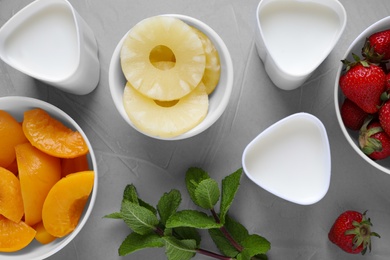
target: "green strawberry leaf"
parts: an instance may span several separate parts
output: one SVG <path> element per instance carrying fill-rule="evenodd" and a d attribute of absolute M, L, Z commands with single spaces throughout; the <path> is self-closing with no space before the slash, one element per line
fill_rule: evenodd
<path fill-rule="evenodd" d="M 252 257 L 259 254 L 264 254 L 268 251 L 270 250 L 271 246 L 270 247 L 270 242 L 263 237 L 256 234 L 252 234 L 247 237 L 243 242 L 242 240 L 242 245 L 244 248 L 242 252 L 245 255 Z"/>
<path fill-rule="evenodd" d="M 196 241 L 194 240 L 179 240 L 174 237 L 164 237 L 165 242 L 166 250 L 165 252 L 168 259 L 169 260 L 188 260 L 192 258 L 196 253 Z"/>
<path fill-rule="evenodd" d="M 226 177 L 222 180 L 222 191 L 220 209 L 220 222 L 223 223 L 225 222 L 225 217 L 231 205 L 239 187 L 242 174 L 242 169 L 237 170 L 237 171 Z"/>
<path fill-rule="evenodd" d="M 115 212 L 104 216 L 104 218 L 118 219 L 122 219 L 123 217 L 121 213 L 119 212 Z"/>
<path fill-rule="evenodd" d="M 220 228 L 221 224 L 215 222 L 214 218 L 202 212 L 197 211 L 193 210 L 185 210 L 174 213 L 167 221 L 166 224 L 167 229 L 168 228 L 187 227 L 191 227 L 201 229 Z"/>
<path fill-rule="evenodd" d="M 152 211 L 135 203 L 128 201 L 123 201 L 121 210 L 122 218 L 127 225 L 135 232 L 142 235 L 147 234 L 154 230 L 159 223 L 159 221 Z"/>
<path fill-rule="evenodd" d="M 131 232 L 122 243 L 118 250 L 119 255 L 122 256 L 129 254 L 142 249 L 149 248 L 163 247 L 165 244 L 163 238 L 154 233 L 150 233 L 145 235 L 141 235 L 134 232 Z"/>
<path fill-rule="evenodd" d="M 201 207 L 205 209 L 212 209 L 218 201 L 219 200 L 220 192 L 218 185 L 218 183 L 214 180 L 210 178 L 209 179 L 205 179 L 200 182 L 196 188 L 194 192 L 194 196 L 195 196 L 197 202 L 196 204 Z"/>
<path fill-rule="evenodd" d="M 205 180 L 210 178 L 207 172 L 199 168 L 193 167 L 192 167 L 187 170 L 185 178 L 185 181 L 188 193 L 189 193 L 190 197 L 195 204 L 197 204 L 197 199 L 195 193 L 195 191 L 201 181 Z"/>
<path fill-rule="evenodd" d="M 157 208 L 160 218 L 161 223 L 164 225 L 169 217 L 176 212 L 181 202 L 181 195 L 179 191 L 177 190 L 172 190 L 168 193 L 164 193 L 164 194 L 160 199 L 158 203 Z"/>
<path fill-rule="evenodd" d="M 186 240 L 191 239 L 196 241 L 196 245 L 199 246 L 201 241 L 201 237 L 197 229 L 190 227 L 176 227 L 178 228 L 174 228 L 174 231 L 175 237 L 179 238 L 181 240 Z"/>

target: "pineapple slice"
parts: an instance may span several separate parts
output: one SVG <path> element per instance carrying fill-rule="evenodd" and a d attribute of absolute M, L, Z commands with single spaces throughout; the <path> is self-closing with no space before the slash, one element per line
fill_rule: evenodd
<path fill-rule="evenodd" d="M 196 33 L 202 42 L 206 57 L 206 62 L 205 69 L 202 81 L 206 87 L 207 94 L 211 94 L 214 90 L 218 83 L 220 78 L 221 67 L 220 64 L 220 60 L 218 52 L 214 45 L 206 35 L 198 29 L 193 27 L 193 29 Z"/>
<path fill-rule="evenodd" d="M 200 82 L 199 86 L 192 91 L 187 95 L 180 99 L 175 101 L 168 101 L 162 102 L 151 99 L 143 95 L 134 88 L 127 82 L 124 92 L 123 99 L 125 109 L 130 119 L 137 128 L 150 135 L 165 138 L 175 137 L 193 128 L 201 122 L 207 116 L 209 101 L 204 84 Z"/>
<path fill-rule="evenodd" d="M 195 89 L 202 79 L 205 68 L 206 59 L 202 43 L 198 36 L 189 25 L 179 19 L 166 16 L 155 16 L 143 20 L 137 24 L 131 29 L 126 37 L 121 50 L 120 56 L 122 69 L 126 79 L 132 86 L 144 95 L 152 99 L 163 101 L 176 100 L 181 98 L 188 94 Z M 164 65 L 161 66 L 155 64 L 160 62 Z M 169 63 L 171 66 L 164 66 Z"/>

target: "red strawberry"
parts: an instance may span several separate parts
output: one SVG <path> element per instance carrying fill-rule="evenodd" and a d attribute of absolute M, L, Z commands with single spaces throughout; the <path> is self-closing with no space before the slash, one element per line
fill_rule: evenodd
<path fill-rule="evenodd" d="M 380 237 L 377 233 L 371 232 L 370 228 L 372 225 L 369 219 L 365 219 L 365 212 L 362 214 L 358 212 L 354 211 L 344 211 L 335 221 L 328 234 L 328 237 L 330 241 L 338 246 L 347 253 L 356 254 L 360 253 L 364 255 L 368 248 L 371 252 L 371 236 L 375 236 Z"/>
<path fill-rule="evenodd" d="M 381 95 L 385 90 L 385 83 L 386 77 L 384 71 L 379 67 L 373 64 L 369 64 L 366 62 L 358 62 L 348 69 L 346 73 L 341 76 L 339 82 L 341 89 L 345 96 L 356 104 L 363 110 L 368 113 L 372 114 L 377 112 L 381 103 Z M 349 61 L 344 61 L 345 64 Z"/>
<path fill-rule="evenodd" d="M 388 101 L 382 105 L 378 113 L 379 121 L 384 131 L 389 135 L 390 135 L 390 101 Z"/>
<path fill-rule="evenodd" d="M 375 52 L 382 56 L 382 60 L 386 60 L 390 59 L 390 30 L 385 30 L 373 34 L 369 36 L 368 40 L 371 46 Z"/>
<path fill-rule="evenodd" d="M 360 130 L 366 118 L 369 114 L 365 112 L 358 106 L 346 97 L 340 109 L 340 113 L 345 126 L 350 129 L 353 130 Z"/>
<path fill-rule="evenodd" d="M 359 137 L 359 143 L 360 147 L 364 153 L 368 155 L 371 159 L 378 160 L 384 159 L 390 156 L 390 136 L 385 133 L 382 128 L 378 121 L 374 121 L 370 123 L 371 120 L 367 120 L 361 129 Z"/>
<path fill-rule="evenodd" d="M 386 91 L 390 91 L 390 74 L 389 72 L 386 76 Z"/>

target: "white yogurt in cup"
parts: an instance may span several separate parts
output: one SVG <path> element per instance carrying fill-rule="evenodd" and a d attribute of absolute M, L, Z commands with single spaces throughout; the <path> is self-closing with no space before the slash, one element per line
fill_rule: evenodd
<path fill-rule="evenodd" d="M 260 57 L 265 65 L 265 70 L 275 85 L 280 88 L 286 90 L 291 90 L 301 86 L 312 73 L 323 61 L 328 55 L 335 45 L 343 32 L 346 24 L 346 12 L 342 5 L 336 0 L 261 0 L 258 6 L 256 15 L 257 21 L 256 47 Z"/>
<path fill-rule="evenodd" d="M 100 75 L 100 70 L 99 61 L 97 56 L 98 50 L 96 41 L 93 33 L 89 27 L 67 0 L 36 0 L 27 6 L 11 18 L 0 30 L 0 58 L 9 65 L 26 74 L 69 93 L 81 95 L 87 94 L 94 90 L 98 83 Z"/>

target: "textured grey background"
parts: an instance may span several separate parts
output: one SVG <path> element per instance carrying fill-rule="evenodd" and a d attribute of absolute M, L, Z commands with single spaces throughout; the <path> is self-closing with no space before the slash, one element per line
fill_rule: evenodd
<path fill-rule="evenodd" d="M 332 52 L 302 88 L 287 92 L 276 88 L 269 79 L 254 47 L 255 13 L 258 0 L 212 0 L 204 1 L 176 0 L 111 0 L 69 0 L 94 31 L 99 47 L 99 57 L 101 64 L 101 80 L 95 91 L 85 96 L 76 96 L 62 92 L 35 80 L 17 71 L 0 61 L 0 96 L 21 95 L 42 99 L 61 108 L 79 123 L 89 138 L 95 151 L 98 163 L 99 181 L 97 200 L 91 217 L 75 240 L 50 259 L 54 260 L 77 259 L 166 259 L 162 249 L 147 249 L 122 258 L 118 256 L 117 249 L 130 230 L 121 222 L 101 218 L 107 214 L 118 210 L 125 184 L 134 183 L 143 199 L 155 205 L 162 194 L 174 188 L 179 189 L 183 196 L 182 208 L 194 207 L 185 190 L 184 175 L 189 166 L 200 166 L 218 181 L 241 167 L 241 156 L 246 145 L 263 130 L 275 122 L 293 113 L 304 111 L 317 116 L 324 124 L 328 133 L 332 156 L 332 178 L 328 194 L 319 202 L 310 206 L 301 206 L 283 200 L 259 188 L 243 175 L 240 188 L 231 209 L 231 214 L 249 229 L 251 233 L 261 234 L 271 242 L 272 248 L 268 255 L 271 260 L 345 260 L 360 259 L 360 256 L 347 255 L 328 241 L 327 232 L 337 215 L 347 209 L 362 211 L 367 210 L 374 224 L 374 230 L 381 234 L 382 238 L 373 240 L 373 252 L 363 258 L 373 260 L 390 259 L 390 176 L 375 169 L 360 158 L 348 144 L 341 131 L 335 115 L 333 92 L 337 66 L 351 42 L 367 27 L 390 14 L 390 2 L 386 0 L 341 0 L 348 14 L 348 20 L 345 32 Z M 135 24 L 146 17 L 167 13 L 185 14 L 201 20 L 209 25 L 222 37 L 230 51 L 234 65 L 234 87 L 230 102 L 224 114 L 212 127 L 198 136 L 185 140 L 172 142 L 158 141 L 142 135 L 129 127 L 119 115 L 111 99 L 108 84 L 108 72 L 111 55 L 119 40 Z M 32 0 L 0 0 L 0 26 Z M 208 238 L 204 236 L 202 248 L 216 250 Z M 197 254 L 196 259 L 209 259 Z M 282 163 L 282 157 L 274 163 Z"/>

